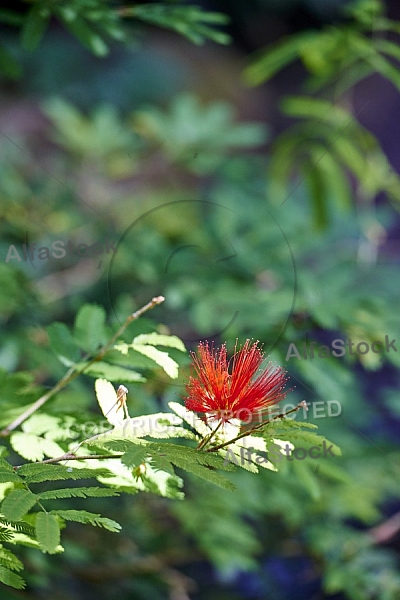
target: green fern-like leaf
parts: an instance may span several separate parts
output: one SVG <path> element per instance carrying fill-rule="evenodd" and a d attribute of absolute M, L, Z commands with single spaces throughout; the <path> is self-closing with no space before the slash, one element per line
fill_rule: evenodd
<path fill-rule="evenodd" d="M 72 498 L 102 497 L 120 496 L 119 495 L 118 491 L 110 489 L 97 487 L 92 488 L 71 488 L 52 490 L 39 493 L 36 496 L 38 499 L 43 501 L 48 500 Z"/>
<path fill-rule="evenodd" d="M 268 446 L 274 443 L 274 439 L 279 440 L 287 440 L 295 445 L 300 445 L 308 447 L 313 446 L 322 446 L 324 442 L 329 446 L 332 446 L 332 451 L 335 456 L 341 456 L 341 449 L 323 436 L 313 431 L 304 431 L 305 428 L 310 429 L 318 429 L 317 425 L 306 422 L 298 422 L 292 419 L 284 418 L 266 424 L 263 428 L 254 433 L 255 436 L 263 436 Z"/>
<path fill-rule="evenodd" d="M 13 473 L 14 471 L 14 467 L 3 458 L 0 458 L 0 469 L 6 471 Z"/>
<path fill-rule="evenodd" d="M 107 476 L 109 473 L 107 469 L 95 469 L 83 468 L 81 469 L 69 467 L 63 465 L 41 464 L 27 464 L 22 466 L 18 469 L 18 473 L 22 475 L 28 484 L 39 483 L 45 481 L 49 481 L 66 480 L 70 479 L 74 480 L 94 478 L 98 476 Z"/>
<path fill-rule="evenodd" d="M 107 518 L 103 517 L 100 515 L 81 510 L 82 511 L 74 510 L 55 510 L 50 513 L 52 515 L 56 515 L 67 521 L 72 521 L 85 524 L 89 524 L 95 526 L 102 527 L 112 532 L 119 532 L 121 526 L 117 522 Z"/>
<path fill-rule="evenodd" d="M 12 522 L 0 516 L 0 524 L 1 524 L 9 528 L 12 532 L 16 532 L 24 534 L 33 538 L 35 535 L 35 531 L 34 527 L 25 522 L 20 520 L 21 521 Z"/>
<path fill-rule="evenodd" d="M 215 471 L 215 469 L 220 469 L 232 471 L 236 468 L 230 464 L 225 464 L 223 458 L 219 455 L 199 451 L 195 449 L 167 443 L 159 444 L 150 441 L 146 446 L 151 457 L 160 456 L 176 466 L 182 469 L 192 473 L 208 481 L 225 489 L 234 490 L 235 486 L 227 479 Z M 122 460 L 129 454 L 129 449 Z"/>
<path fill-rule="evenodd" d="M 148 453 L 148 448 L 132 444 L 128 446 L 127 450 L 121 459 L 122 463 L 129 467 L 133 467 L 138 465 L 144 462 Z"/>
<path fill-rule="evenodd" d="M 196 6 L 170 6 L 164 3 L 157 3 L 152 5 L 146 4 L 133 6 L 124 8 L 124 16 L 131 16 L 158 26 L 174 30 L 180 34 L 186 37 L 195 44 L 199 45 L 204 43 L 208 38 L 218 43 L 227 45 L 230 41 L 230 36 L 224 32 L 218 30 L 209 25 L 219 25 L 226 24 L 229 19 L 225 14 L 214 12 L 207 12 Z"/>
<path fill-rule="evenodd" d="M 341 456 L 341 451 L 339 447 L 331 442 L 323 436 L 313 432 L 297 430 L 292 432 L 289 436 L 286 434 L 278 434 L 274 435 L 275 438 L 280 439 L 289 437 L 289 441 L 293 443 L 296 447 L 296 444 L 307 447 L 312 446 L 322 446 L 324 442 L 330 447 L 332 445 L 332 453 L 336 456 Z"/>
<path fill-rule="evenodd" d="M 0 483 L 16 482 L 23 483 L 23 480 L 14 472 L 0 468 Z"/>
<path fill-rule="evenodd" d="M 176 444 L 166 443 L 148 442 L 148 446 L 150 450 L 159 452 L 165 455 L 172 462 L 175 457 L 184 458 L 191 462 L 195 462 L 199 464 L 229 471 L 231 471 L 235 469 L 224 464 L 224 459 L 215 453 L 209 453 L 185 446 L 180 446 Z"/>
<path fill-rule="evenodd" d="M 146 463 L 145 468 L 145 472 L 140 477 L 139 481 L 143 487 L 143 491 L 170 498 L 181 500 L 185 497 L 181 489 L 183 486 L 183 481 L 177 476 L 160 469 L 158 470 L 153 469 L 150 464 Z"/>
<path fill-rule="evenodd" d="M 162 470 L 161 464 L 157 463 L 158 457 L 166 461 L 167 473 L 171 474 L 171 464 L 177 466 L 225 489 L 233 490 L 235 487 L 231 482 L 217 472 L 216 469 L 220 469 L 228 471 L 234 471 L 235 467 L 233 464 L 224 462 L 224 458 L 216 453 L 210 453 L 204 452 L 188 447 L 180 446 L 176 444 L 151 442 L 143 439 L 138 439 L 134 440 L 109 441 L 104 446 L 114 451 L 125 452 L 121 459 L 122 463 L 129 467 L 133 467 L 144 462 L 149 457 L 155 459 L 158 469 Z"/>
<path fill-rule="evenodd" d="M 5 460 L 2 458 L 0 458 L 0 483 L 12 482 L 16 482 L 23 483 L 23 481 L 15 471 L 13 467 Z"/>
<path fill-rule="evenodd" d="M 3 542 L 9 542 L 13 540 L 14 538 L 14 533 L 9 529 L 0 526 L 0 541 Z"/>
<path fill-rule="evenodd" d="M 8 549 L 1 545 L 0 546 L 0 565 L 8 569 L 16 571 L 20 571 L 24 568 L 22 563 L 18 557 L 12 552 Z"/>
<path fill-rule="evenodd" d="M 140 439 L 130 440 L 116 440 L 105 443 L 105 447 L 117 452 L 124 452 L 125 459 L 127 466 L 135 466 L 137 463 L 137 456 L 141 457 L 141 463 L 147 455 L 151 456 L 156 453 L 167 458 L 170 462 L 174 462 L 174 459 L 184 460 L 217 469 L 222 469 L 228 471 L 235 471 L 234 467 L 224 463 L 224 459 L 216 453 L 210 453 L 198 450 L 190 447 L 165 442 L 161 443 Z M 129 464 L 129 456 L 133 457 L 133 463 Z M 134 449 L 138 449 L 137 454 Z"/>
<path fill-rule="evenodd" d="M 2 512 L 5 518 L 11 521 L 18 521 L 36 504 L 37 500 L 36 496 L 31 491 L 23 489 L 17 489 L 10 492 L 4 500 L 1 507 Z"/>
<path fill-rule="evenodd" d="M 26 584 L 22 577 L 13 572 L 9 569 L 3 566 L 0 566 L 0 582 L 13 588 L 21 590 L 25 588 Z"/>
<path fill-rule="evenodd" d="M 263 437 L 265 431 L 272 434 L 270 435 L 275 435 L 275 433 L 282 432 L 297 430 L 305 428 L 312 429 L 318 429 L 318 426 L 312 423 L 306 422 L 300 422 L 293 419 L 287 418 L 283 418 L 281 419 L 277 419 L 268 423 L 261 429 L 253 434 L 251 435 L 262 435 Z"/>
<path fill-rule="evenodd" d="M 175 457 L 170 461 L 178 467 L 195 475 L 217 486 L 227 490 L 234 491 L 236 488 L 236 486 L 226 478 L 215 471 L 205 466 L 198 464 L 176 457 Z"/>
<path fill-rule="evenodd" d="M 167 459 L 163 456 L 157 455 L 153 455 L 151 459 L 151 463 L 154 470 L 155 471 L 156 471 L 160 470 L 170 474 L 171 475 L 175 475 L 172 463 Z"/>

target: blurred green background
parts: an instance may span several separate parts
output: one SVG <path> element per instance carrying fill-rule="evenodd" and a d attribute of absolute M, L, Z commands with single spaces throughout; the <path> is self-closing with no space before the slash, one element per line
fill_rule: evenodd
<path fill-rule="evenodd" d="M 123 22 L 124 41 L 111 17 L 120 7 L 116 2 L 60 2 L 82 16 L 86 28 L 67 27 L 69 15 L 31 15 L 20 39 L 19 27 L 33 9 L 46 11 L 51 2 L 2 3 L 2 55 L 0 199 L 1 232 L 0 249 L 1 367 L 7 372 L 28 371 L 39 385 L 51 386 L 65 372 L 50 352 L 44 327 L 56 320 L 71 324 L 80 306 L 88 301 L 104 306 L 114 331 L 130 313 L 156 295 L 163 294 L 167 301 L 131 328 L 138 333 L 152 328 L 179 336 L 192 351 L 200 340 L 233 343 L 250 338 L 261 340 L 268 355 L 288 369 L 292 389 L 287 403 L 310 402 L 307 418 L 342 449 L 343 457 L 288 463 L 277 473 L 235 473 L 237 491 L 233 493 L 187 478 L 184 503 L 147 494 L 94 500 L 92 510 L 105 510 L 124 526 L 119 536 L 73 524 L 65 531 L 65 554 L 48 557 L 28 548 L 23 552 L 28 588 L 24 591 L 1 590 L 1 598 L 104 599 L 239 600 L 400 599 L 399 555 L 399 486 L 400 351 L 308 359 L 288 358 L 289 345 L 351 338 L 356 343 L 394 338 L 400 346 L 399 299 L 399 250 L 400 148 L 398 129 L 399 83 L 398 8 L 394 3 L 297 0 L 210 1 L 199 3 L 204 11 L 228 14 L 229 23 L 216 19 L 214 38 L 188 23 L 175 27 L 150 18 L 145 9 Z M 189 361 L 185 356 L 177 383 L 153 378 L 136 390 L 130 385 L 130 415 L 166 410 L 168 400 L 182 400 Z M 99 255 L 23 260 L 23 244 L 50 247 L 56 240 L 78 244 L 109 243 L 109 251 Z M 49 411 L 81 411 L 86 418 L 94 408 L 90 380 L 84 376 L 51 404 Z M 327 402 L 340 403 L 340 415 L 328 418 Z M 103 35 L 111 37 L 108 55 L 102 44 Z M 39 41 L 42 16 L 48 26 Z M 8 253 L 13 243 L 22 260 Z M 97 4 L 104 12 L 91 21 Z M 5 386 L 0 395 L 5 406 L 8 392 Z M 191 3 L 166 2 L 169 8 Z M 314 402 L 326 410 L 315 413 Z"/>

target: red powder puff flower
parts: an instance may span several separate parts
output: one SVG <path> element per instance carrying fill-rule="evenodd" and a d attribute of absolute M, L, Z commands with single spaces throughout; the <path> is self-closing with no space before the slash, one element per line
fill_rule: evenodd
<path fill-rule="evenodd" d="M 186 388 L 188 395 L 185 401 L 186 408 L 194 412 L 205 413 L 209 416 L 225 422 L 234 418 L 243 421 L 249 420 L 254 413 L 264 411 L 270 406 L 277 403 L 287 395 L 284 389 L 286 381 L 286 374 L 282 367 L 270 364 L 256 377 L 264 356 L 257 343 L 247 339 L 242 348 L 235 352 L 230 361 L 227 360 L 227 352 L 225 343 L 218 349 L 210 348 L 207 342 L 198 346 L 199 357 L 192 353 L 193 364 L 195 376 L 191 375 Z"/>

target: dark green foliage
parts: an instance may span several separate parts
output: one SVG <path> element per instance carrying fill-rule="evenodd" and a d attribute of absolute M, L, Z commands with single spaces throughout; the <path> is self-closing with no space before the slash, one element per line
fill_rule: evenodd
<path fill-rule="evenodd" d="M 323 98 L 300 96 L 285 99 L 282 104 L 283 112 L 301 121 L 284 132 L 276 141 L 269 168 L 271 182 L 270 193 L 278 206 L 286 201 L 295 185 L 294 174 L 300 175 L 307 182 L 316 228 L 326 228 L 330 218 L 329 213 L 333 204 L 344 210 L 350 210 L 352 189 L 349 173 L 355 176 L 360 185 L 359 196 L 370 201 L 380 193 L 384 193 L 398 202 L 400 198 L 399 178 L 390 165 L 376 138 L 359 124 L 359 117 L 369 100 L 356 113 L 346 110 L 346 93 L 359 81 L 376 72 L 400 89 L 400 75 L 397 67 L 391 59 L 400 60 L 398 43 L 381 38 L 391 32 L 400 33 L 400 24 L 384 17 L 384 5 L 378 0 L 360 0 L 345 8 L 347 19 L 341 24 L 326 27 L 319 31 L 305 31 L 282 40 L 256 57 L 245 71 L 245 79 L 253 86 L 268 80 L 287 65 L 297 59 L 301 60 L 309 74 L 304 88 L 310 93 L 323 93 Z M 336 97 L 334 102 L 326 100 L 327 93 Z"/>
<path fill-rule="evenodd" d="M 195 44 L 202 44 L 208 39 L 221 44 L 228 44 L 231 38 L 225 33 L 213 28 L 212 26 L 225 25 L 229 20 L 227 16 L 221 13 L 213 12 L 205 12 L 201 7 L 195 6 L 178 6 L 168 5 L 164 3 L 146 4 L 127 7 L 121 11 L 123 16 L 133 17 L 154 25 L 171 29 L 186 37 Z"/>
<path fill-rule="evenodd" d="M 107 0 L 68 0 L 68 2 L 54 2 L 50 0 L 39 0 L 31 6 L 31 2 L 24 0 L 28 5 L 27 10 L 23 15 L 10 10 L 0 10 L 0 22 L 20 29 L 20 44 L 25 51 L 33 51 L 39 46 L 52 18 L 56 19 L 86 48 L 97 57 L 105 57 L 109 52 L 111 43 L 127 41 L 127 28 L 123 20 L 128 19 L 135 24 L 142 22 L 164 28 L 170 29 L 185 37 L 195 44 L 202 44 L 208 39 L 220 44 L 228 44 L 231 38 L 217 27 L 228 23 L 227 15 L 216 12 L 207 12 L 200 7 L 189 5 L 172 5 L 167 2 L 155 4 L 138 4 L 134 6 L 118 6 Z M 5 75 L 15 79 L 21 75 L 20 67 L 11 54 L 4 48 L 0 46 L 0 68 Z"/>

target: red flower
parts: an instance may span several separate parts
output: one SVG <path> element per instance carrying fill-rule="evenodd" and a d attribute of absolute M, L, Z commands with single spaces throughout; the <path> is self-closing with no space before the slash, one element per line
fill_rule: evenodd
<path fill-rule="evenodd" d="M 227 352 L 225 343 L 218 349 L 210 348 L 207 343 L 198 345 L 199 357 L 192 353 L 193 365 L 196 376 L 191 375 L 186 388 L 188 396 L 185 400 L 186 408 L 194 412 L 207 413 L 211 416 L 224 421 L 234 418 L 244 421 L 256 412 L 262 411 L 283 399 L 286 395 L 284 388 L 286 381 L 286 374 L 282 367 L 269 364 L 265 370 L 256 376 L 264 357 L 263 353 L 258 347 L 258 342 L 253 343 L 247 339 L 242 348 L 235 352 L 231 360 L 227 362 Z"/>

